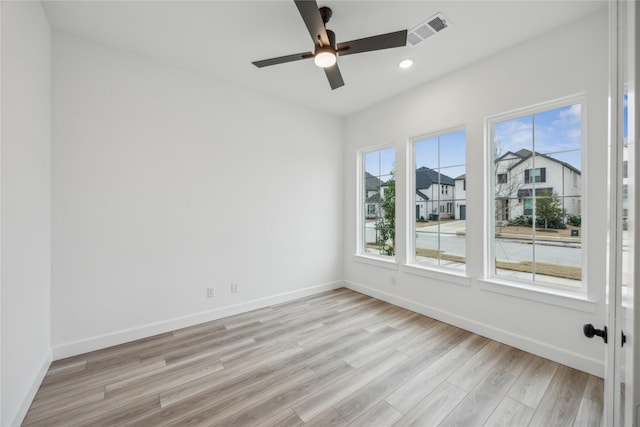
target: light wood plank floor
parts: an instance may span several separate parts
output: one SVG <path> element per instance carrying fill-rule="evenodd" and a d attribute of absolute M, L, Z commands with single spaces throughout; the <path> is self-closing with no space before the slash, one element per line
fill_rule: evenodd
<path fill-rule="evenodd" d="M 603 380 L 596 377 L 346 289 L 338 290 L 54 362 L 48 372 L 22 425 L 29 426 L 343 426 L 593 426 L 601 425 L 603 402 Z"/>

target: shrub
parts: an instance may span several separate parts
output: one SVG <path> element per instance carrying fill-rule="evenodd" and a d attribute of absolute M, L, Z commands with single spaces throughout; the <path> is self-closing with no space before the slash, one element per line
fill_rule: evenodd
<path fill-rule="evenodd" d="M 579 215 L 573 215 L 569 214 L 567 218 L 567 223 L 572 226 L 579 227 L 581 227 L 581 216 Z"/>

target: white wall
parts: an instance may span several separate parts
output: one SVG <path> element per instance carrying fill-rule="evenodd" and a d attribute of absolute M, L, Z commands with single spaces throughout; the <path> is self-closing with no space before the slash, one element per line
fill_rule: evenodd
<path fill-rule="evenodd" d="M 50 76 L 51 32 L 40 2 L 8 2 L 2 1 L 1 26 L 2 95 L 1 100 L 1 246 L 1 370 L 1 412 L 0 425 L 7 426 L 20 424 L 51 360 L 50 343 L 50 263 L 51 257 L 50 182 Z"/>
<path fill-rule="evenodd" d="M 339 285 L 342 274 L 342 120 L 267 97 L 195 73 L 55 32 L 53 39 L 52 216 L 53 220 L 52 335 L 54 359 L 238 312 Z M 206 287 L 216 287 L 216 298 L 206 299 Z M 239 282 L 240 293 L 230 294 L 230 283 Z"/>
<path fill-rule="evenodd" d="M 584 339 L 581 326 L 589 321 L 601 326 L 605 318 L 605 281 L 606 205 L 598 195 L 606 194 L 607 124 L 607 24 L 606 9 L 601 13 L 489 58 L 437 80 L 348 117 L 345 122 L 345 277 L 350 287 L 441 319 L 473 331 L 596 374 L 603 375 L 604 346 L 601 341 Z M 587 94 L 587 133 L 586 174 L 583 178 L 587 214 L 582 218 L 589 243 L 583 246 L 587 254 L 585 262 L 589 267 L 587 281 L 589 302 L 505 288 L 515 296 L 494 291 L 504 288 L 484 281 L 485 170 L 482 163 L 485 117 L 582 92 Z M 403 264 L 406 254 L 405 231 L 408 217 L 413 219 L 415 207 L 406 208 L 407 167 L 405 163 L 406 145 L 409 138 L 464 124 L 467 136 L 467 279 L 434 272 L 419 272 L 409 267 L 367 260 L 356 256 L 356 208 L 357 150 L 381 144 L 394 144 L 397 152 L 397 240 L 399 264 Z M 391 276 L 397 276 L 397 285 L 391 285 Z"/>

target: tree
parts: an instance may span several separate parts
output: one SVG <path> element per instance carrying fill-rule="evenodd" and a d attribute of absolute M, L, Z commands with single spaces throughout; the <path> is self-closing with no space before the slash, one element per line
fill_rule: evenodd
<path fill-rule="evenodd" d="M 548 190 L 542 190 L 536 200 L 535 204 L 536 208 L 535 215 L 537 219 L 536 224 L 540 219 L 540 222 L 544 222 L 544 228 L 549 228 L 550 224 L 554 229 L 562 222 L 563 212 L 560 199 L 556 193 L 552 193 Z"/>
<path fill-rule="evenodd" d="M 383 195 L 381 202 L 381 206 L 383 215 L 375 225 L 377 232 L 376 244 L 377 244 L 381 254 L 391 256 L 395 255 L 395 178 L 392 171 L 392 175 L 384 188 Z"/>
<path fill-rule="evenodd" d="M 503 224 L 512 219 L 513 207 L 518 190 L 524 187 L 524 180 L 522 172 L 520 168 L 515 168 L 515 165 L 521 162 L 522 158 L 516 155 L 509 155 L 510 153 L 506 151 L 501 140 L 497 138 L 494 143 L 494 165 L 495 187 L 494 191 L 495 213 L 495 219 L 498 227 Z"/>

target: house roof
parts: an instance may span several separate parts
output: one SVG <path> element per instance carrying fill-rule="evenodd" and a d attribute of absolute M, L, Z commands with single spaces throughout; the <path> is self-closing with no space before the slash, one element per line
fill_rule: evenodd
<path fill-rule="evenodd" d="M 416 190 L 416 194 L 422 198 L 426 201 L 427 200 L 429 200 L 429 197 L 425 194 L 418 190 Z"/>
<path fill-rule="evenodd" d="M 466 174 L 463 174 L 455 178 L 456 182 L 458 180 L 462 180 L 466 179 Z"/>
<path fill-rule="evenodd" d="M 534 152 L 530 150 L 525 149 L 521 149 L 516 152 L 509 151 L 496 159 L 496 162 L 500 161 L 506 157 L 510 155 L 514 156 L 520 159 L 510 166 L 509 169 L 512 169 L 517 166 L 524 162 L 533 156 Z M 548 155 L 543 154 L 536 152 L 535 153 L 536 156 L 540 156 L 560 164 L 566 167 L 576 173 L 581 175 L 581 171 L 576 168 L 568 163 L 563 162 Z"/>
<path fill-rule="evenodd" d="M 416 170 L 416 189 L 426 189 L 430 187 L 434 183 L 439 184 L 437 183 L 448 185 L 455 185 L 454 179 L 448 176 L 423 166 Z"/>
<path fill-rule="evenodd" d="M 373 190 L 377 191 L 380 187 L 384 185 L 384 182 L 379 179 L 368 172 L 366 172 L 365 175 L 365 190 L 368 191 Z"/>

